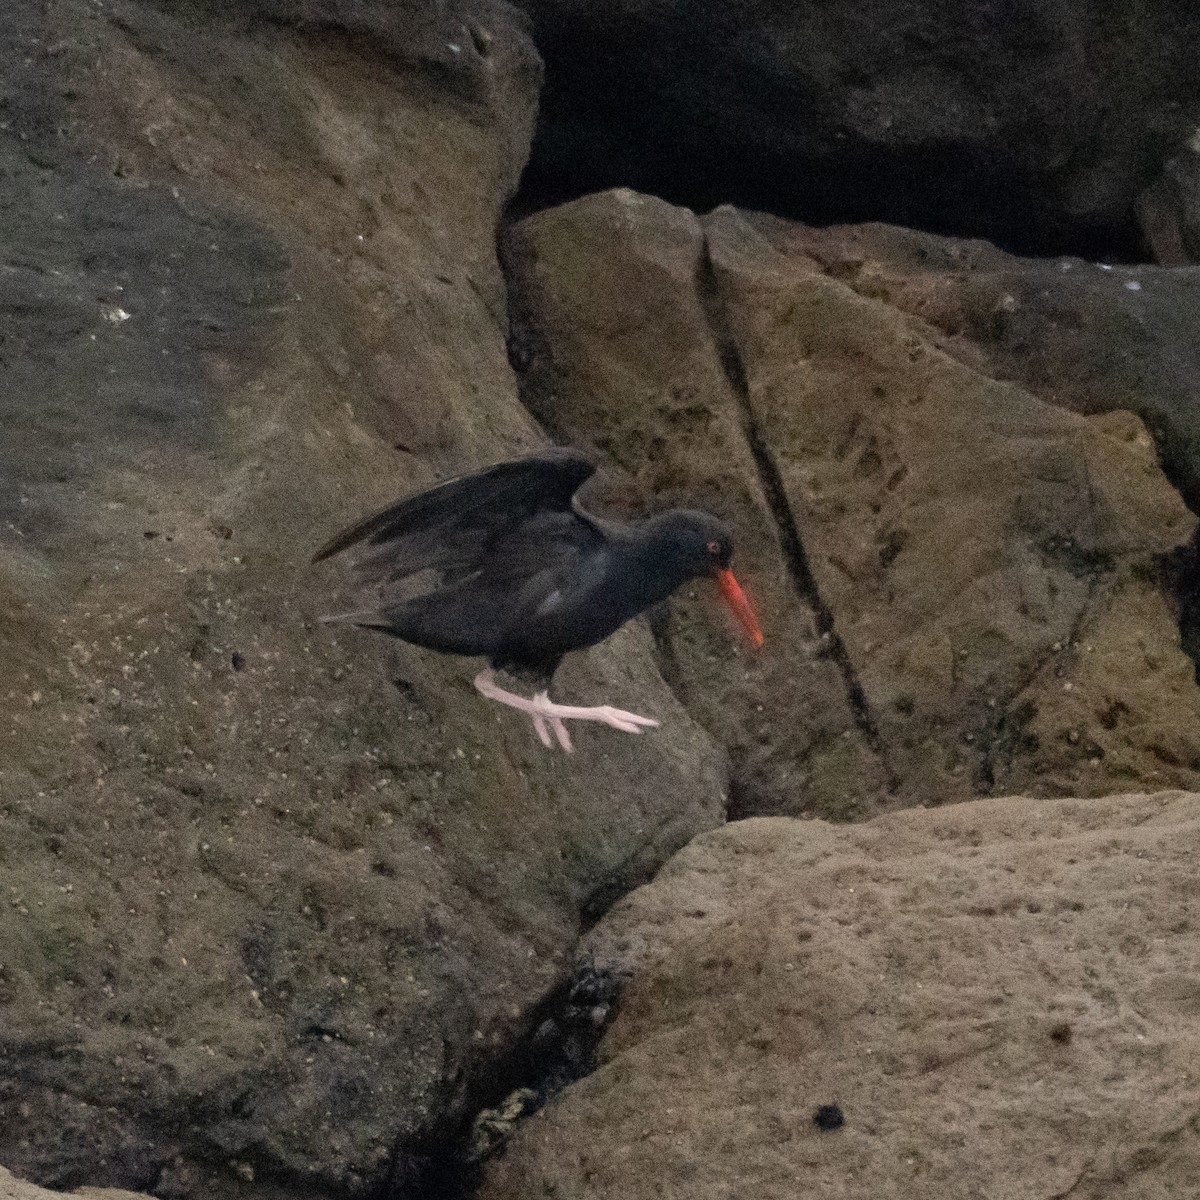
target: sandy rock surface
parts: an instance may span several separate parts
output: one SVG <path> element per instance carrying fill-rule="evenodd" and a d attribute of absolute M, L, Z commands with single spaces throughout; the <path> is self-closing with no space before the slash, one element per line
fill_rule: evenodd
<path fill-rule="evenodd" d="M 808 257 L 814 266 L 866 297 L 922 319 L 938 332 L 940 346 L 972 367 L 1018 383 L 1042 399 L 1089 415 L 1126 408 L 1138 414 L 1155 436 L 1167 474 L 1193 506 L 1200 500 L 1200 424 L 1194 401 L 1195 381 L 1200 370 L 1200 272 L 1159 268 L 1151 264 L 1096 262 L 1069 256 L 1041 259 L 1012 256 L 985 242 L 937 236 L 880 224 L 819 229 L 744 213 L 741 218 L 790 259 Z"/>
<path fill-rule="evenodd" d="M 34 1185 L 16 1177 L 0 1166 L 0 1200 L 51 1200 L 63 1194 Z M 94 1188 L 83 1188 L 72 1194 L 91 1200 L 146 1200 L 145 1195 L 116 1189 Z"/>
<path fill-rule="evenodd" d="M 749 583 L 764 607 L 769 652 L 745 668 L 736 691 L 712 685 L 731 670 L 682 609 L 665 639 L 680 695 L 733 754 L 735 811 L 866 815 L 890 804 L 1024 790 L 1044 794 L 1101 794 L 1133 785 L 1198 785 L 1200 696 L 1180 635 L 1181 607 L 1166 562 L 1188 552 L 1196 521 L 1160 468 L 1145 418 L 1193 463 L 1185 391 L 1195 377 L 1193 281 L 1149 269 L 1144 301 L 1171 315 L 1155 325 L 1123 310 L 1144 294 L 1122 287 L 1133 275 L 1084 267 L 1047 299 L 1040 282 L 1068 274 L 1049 265 L 883 227 L 825 233 L 723 207 L 704 219 L 622 189 L 587 198 L 521 221 L 506 239 L 516 350 L 526 403 L 551 429 L 603 452 L 637 495 L 704 496 L 735 525 Z M 954 339 L 935 320 L 956 311 L 988 294 L 987 309 L 1020 323 L 1020 334 L 998 342 L 987 323 L 958 319 Z M 927 264 L 972 254 L 1004 261 L 1004 285 L 963 261 L 956 276 Z"/>
<path fill-rule="evenodd" d="M 447 662 L 369 634 L 317 626 L 318 615 L 347 608 L 344 569 L 309 567 L 311 551 L 348 519 L 442 476 L 545 442 L 519 403 L 505 348 L 504 295 L 493 230 L 525 160 L 539 67 L 519 19 L 501 10 L 334 6 L 262 23 L 238 6 L 62 3 L 10 5 L 4 57 L 0 389 L 0 999 L 0 1163 L 46 1185 L 113 1184 L 184 1196 L 272 1183 L 351 1193 L 409 1181 L 464 1114 L 480 1072 L 567 970 L 581 913 L 600 908 L 722 814 L 722 763 L 659 677 L 645 629 L 635 628 L 562 673 L 563 695 L 634 701 L 665 720 L 653 739 L 582 730 L 575 757 L 546 754 L 523 719 L 483 703 L 469 687 L 476 664 Z"/>
<path fill-rule="evenodd" d="M 1192 1196 L 1200 1169 L 1200 1060 L 1196 859 L 1200 852 L 1200 795 L 1165 793 L 1058 802 L 1011 797 L 888 816 L 854 828 L 774 818 L 740 822 L 698 838 L 652 883 L 620 902 L 588 939 L 597 962 L 631 972 L 618 1015 L 602 1043 L 600 1068 L 526 1123 L 489 1174 L 483 1200 L 668 1197 L 860 1198 L 1067 1197 L 1097 1200 Z M 825 1132 L 812 1119 L 823 1105 L 839 1106 L 845 1124 Z"/>

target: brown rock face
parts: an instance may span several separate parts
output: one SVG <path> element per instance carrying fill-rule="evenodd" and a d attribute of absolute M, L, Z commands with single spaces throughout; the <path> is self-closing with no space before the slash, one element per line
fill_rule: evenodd
<path fill-rule="evenodd" d="M 1200 368 L 1200 277 L 1193 271 L 1164 270 L 1148 264 L 1087 263 L 1077 258 L 1037 259 L 1009 255 L 984 242 L 945 238 L 879 224 L 818 230 L 761 216 L 745 216 L 745 220 L 789 258 L 802 258 L 863 296 L 922 319 L 939 333 L 939 346 L 972 367 L 1018 383 L 1042 399 L 1089 415 L 1127 409 L 1137 414 L 1154 433 L 1166 472 L 1194 509 L 1200 506 L 1200 424 L 1194 399 Z"/>
<path fill-rule="evenodd" d="M 1012 797 L 886 817 L 855 828 L 775 819 L 741 822 L 696 839 L 656 880 L 616 907 L 589 938 L 597 961 L 633 972 L 602 1049 L 602 1066 L 523 1127 L 489 1174 L 483 1200 L 550 1195 L 566 1200 L 809 1196 L 853 1200 L 882 1197 L 1055 1196 L 1133 1200 L 1190 1195 L 1200 1166 L 1195 1116 L 1200 1100 L 1200 1050 L 1194 1029 L 1200 994 L 1192 965 L 1200 948 L 1193 921 L 1200 796 L 1172 793 L 1053 802 Z M 828 1132 L 813 1120 L 825 1105 L 839 1106 L 845 1124 Z"/>
<path fill-rule="evenodd" d="M 610 498 L 636 511 L 638 504 L 695 503 L 724 516 L 736 529 L 736 566 L 759 606 L 769 641 L 755 654 L 713 618 L 719 601 L 701 584 L 673 608 L 662 641 L 665 672 L 693 712 L 731 751 L 735 764 L 734 813 L 808 805 L 844 815 L 867 812 L 887 787 L 883 767 L 855 715 L 809 586 L 790 574 L 788 532 L 777 526 L 758 465 L 749 406 L 730 372 L 713 302 L 719 303 L 705 256 L 705 233 L 693 213 L 624 190 L 588 198 L 522 222 L 511 231 L 505 247 L 516 360 L 523 368 L 523 399 L 540 421 L 562 439 L 596 446 L 628 488 Z"/>
<path fill-rule="evenodd" d="M 42 1186 L 117 1185 L 177 1200 L 422 1196 L 469 1128 L 481 1155 L 544 1095 L 543 1079 L 492 1102 L 572 972 L 579 933 L 724 813 L 851 817 L 1019 791 L 1038 798 L 1200 785 L 1200 691 L 1179 630 L 1200 631 L 1196 535 L 1200 313 L 1193 273 L 1016 259 L 988 247 L 878 226 L 820 231 L 724 206 L 705 216 L 622 189 L 518 221 L 497 264 L 497 232 L 528 155 L 542 70 L 525 18 L 498 0 L 9 0 L 0 31 L 0 1163 Z M 604 1069 L 533 1125 L 489 1184 L 494 1195 L 734 1192 L 791 1197 L 815 1175 L 878 1197 L 887 1178 L 948 1189 L 964 1159 L 979 1194 L 1108 1193 L 1129 1173 L 1111 1131 L 1147 1126 L 1128 1154 L 1196 1174 L 1182 1123 L 1194 1109 L 1189 866 L 1196 800 L 1178 796 L 1060 804 L 1005 800 L 839 832 L 819 823 L 754 822 L 694 847 L 596 937 L 595 951 L 636 976 Z M 657 108 L 664 169 L 736 162 L 830 212 L 847 204 L 847 163 L 870 203 L 913 215 L 969 179 L 976 226 L 1036 243 L 1121 233 L 1134 192 L 1194 99 L 1194 9 L 1101 13 L 1060 3 L 940 17 L 910 5 L 752 8 L 538 5 L 538 18 L 597 35 L 586 65 L 605 104 L 616 67 L 679 97 L 706 128 L 693 139 Z M 438 478 L 545 445 L 547 435 L 597 451 L 607 470 L 589 502 L 619 514 L 684 503 L 727 516 L 768 640 L 758 655 L 725 626 L 706 583 L 564 668 L 562 699 L 607 700 L 663 719 L 641 739 L 585 727 L 573 757 L 545 752 L 523 718 L 476 697 L 468 664 L 316 620 L 348 606 L 344 570 L 308 565 L 311 551 L 348 520 Z M 810 1110 L 836 1101 L 848 1115 L 842 1133 L 816 1133 Z M 594 1148 L 569 1153 L 583 1103 L 599 1122 Z M 684 1081 L 705 1099 L 694 1111 L 663 1099 Z"/>
<path fill-rule="evenodd" d="M 455 1129 L 483 1068 L 565 973 L 582 911 L 600 908 L 721 814 L 722 765 L 661 681 L 644 630 L 634 629 L 564 671 L 563 693 L 635 702 L 665 719 L 661 737 L 582 734 L 574 760 L 545 754 L 520 719 L 485 705 L 468 686 L 472 667 L 315 622 L 341 604 L 337 572 L 307 566 L 312 549 L 343 521 L 434 478 L 541 444 L 506 363 L 503 288 L 494 253 L 495 223 L 523 164 L 536 98 L 539 63 L 519 22 L 490 7 L 322 5 L 265 24 L 234 6 L 63 3 L 7 5 L 4 15 L 0 297 L 0 836 L 0 1162 L 43 1184 L 116 1184 L 178 1195 L 274 1186 L 343 1194 L 411 1183 L 435 1144 Z"/>
<path fill-rule="evenodd" d="M 704 220 L 626 192 L 613 192 L 531 217 L 512 230 L 507 255 L 526 403 L 553 429 L 606 451 L 645 491 L 675 497 L 721 480 L 712 504 L 735 522 L 752 588 L 763 597 L 768 641 L 737 694 L 710 693 L 686 618 L 665 640 L 681 693 L 702 722 L 732 749 L 740 811 L 853 813 L 865 798 L 940 801 L 1022 788 L 1039 794 L 1099 794 L 1139 781 L 1195 786 L 1200 762 L 1200 694 L 1179 637 L 1178 612 L 1162 583 L 1161 557 L 1189 543 L 1196 522 L 1157 467 L 1152 441 L 1138 418 L 1121 410 L 1088 419 L 1076 412 L 1135 407 L 1159 427 L 1167 410 L 1187 411 L 1168 386 L 1173 373 L 1181 390 L 1187 367 L 1119 310 L 1130 291 L 1109 280 L 1107 293 L 1059 300 L 1086 314 L 1062 342 L 1043 293 L 1040 321 L 1022 317 L 1008 290 L 1031 294 L 1055 267 L 1004 258 L 1013 279 L 985 284 L 964 270 L 957 307 L 947 278 L 894 257 L 877 264 L 855 231 L 824 235 L 781 221 L 720 209 Z M 931 322 L 985 296 L 1002 329 L 1015 311 L 1022 336 L 988 341 L 991 323 L 957 318 L 957 341 Z M 1155 302 L 1174 313 L 1170 345 L 1192 355 L 1185 282 Z M 1156 375 L 1134 390 L 1122 347 L 1153 362 Z M 1072 366 L 1117 337 L 1083 375 L 1096 383 L 1089 394 Z M 946 258 L 958 244 L 918 237 Z"/>
<path fill-rule="evenodd" d="M 19 1179 L 0 1166 L 0 1200 L 51 1200 L 63 1194 L 45 1189 Z M 92 1200 L 147 1200 L 143 1194 L 124 1191 L 117 1189 L 84 1188 L 73 1194 Z"/>
<path fill-rule="evenodd" d="M 1191 136 L 1200 115 L 1200 78 L 1194 54 L 1200 19 L 1194 4 L 1162 0 L 1134 7 L 1069 0 L 1016 0 L 1007 4 L 932 5 L 922 0 L 859 0 L 821 5 L 620 0 L 522 0 L 547 63 L 547 92 L 530 182 L 552 193 L 628 185 L 701 209 L 729 201 L 820 222 L 874 219 L 984 236 L 1015 246 L 1057 249 L 1115 240 L 1126 247 L 1135 243 L 1134 200 L 1176 146 Z"/>

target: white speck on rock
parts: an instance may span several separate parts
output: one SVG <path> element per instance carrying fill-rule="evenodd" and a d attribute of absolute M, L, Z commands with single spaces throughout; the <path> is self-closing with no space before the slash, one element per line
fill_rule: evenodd
<path fill-rule="evenodd" d="M 1138 280 L 1129 280 L 1124 285 L 1126 289 L 1133 291 L 1141 291 L 1142 286 Z"/>

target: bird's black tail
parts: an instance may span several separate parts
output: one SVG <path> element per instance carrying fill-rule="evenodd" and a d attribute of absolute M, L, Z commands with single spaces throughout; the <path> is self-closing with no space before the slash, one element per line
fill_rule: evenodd
<path fill-rule="evenodd" d="M 495 653 L 505 621 L 505 597 L 496 597 L 470 580 L 374 610 L 352 612 L 321 617 L 322 623 L 346 623 L 383 632 L 415 645 L 440 652 L 468 656 L 490 656 Z"/>

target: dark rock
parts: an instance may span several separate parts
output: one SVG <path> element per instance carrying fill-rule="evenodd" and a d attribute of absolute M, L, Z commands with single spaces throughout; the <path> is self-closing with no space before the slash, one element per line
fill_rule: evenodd
<path fill-rule="evenodd" d="M 835 1104 L 826 1104 L 818 1107 L 815 1111 L 812 1119 L 817 1128 L 825 1132 L 837 1130 L 844 1125 L 844 1116 L 840 1107 Z"/>
<path fill-rule="evenodd" d="M 1191 135 L 1200 114 L 1200 80 L 1194 48 L 1200 33 L 1200 12 L 1180 0 L 1159 0 L 1137 7 L 1096 5 L 1077 0 L 1018 0 L 1000 5 L 931 5 L 921 0 L 803 5 L 757 3 L 519 0 L 535 20 L 535 36 L 547 65 L 546 99 L 527 183 L 528 201 L 545 203 L 612 186 L 630 186 L 701 210 L 726 201 L 816 222 L 878 220 L 988 237 L 1013 247 L 1046 251 L 1135 251 L 1134 200 L 1176 145 Z"/>

